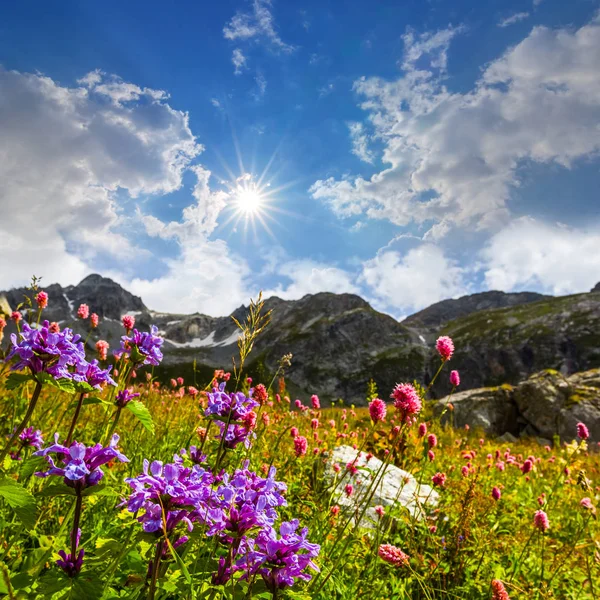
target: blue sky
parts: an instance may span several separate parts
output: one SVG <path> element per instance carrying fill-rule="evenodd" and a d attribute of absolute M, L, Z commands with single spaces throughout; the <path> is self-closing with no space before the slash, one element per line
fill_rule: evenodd
<path fill-rule="evenodd" d="M 90 271 L 112 276 L 158 310 L 227 314 L 260 290 L 289 299 L 320 291 L 359 293 L 381 310 L 400 318 L 441 299 L 488 289 L 531 290 L 562 294 L 589 290 L 600 277 L 600 200 L 598 196 L 600 135 L 600 4 L 592 1 L 448 2 L 243 0 L 216 3 L 114 2 L 13 3 L 0 6 L 0 182 L 2 287 L 24 284 L 34 273 L 47 282 L 76 283 Z M 258 190 L 265 200 L 257 213 L 245 212 L 244 189 Z"/>

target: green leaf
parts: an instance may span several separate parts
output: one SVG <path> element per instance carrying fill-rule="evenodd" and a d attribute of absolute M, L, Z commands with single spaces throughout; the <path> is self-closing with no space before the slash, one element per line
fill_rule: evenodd
<path fill-rule="evenodd" d="M 88 488 L 83 491 L 82 494 L 84 497 L 97 495 L 104 496 L 119 496 L 118 492 L 117 492 L 111 488 L 104 484 L 99 484 L 101 485 L 96 485 Z"/>
<path fill-rule="evenodd" d="M 76 494 L 74 489 L 68 486 L 61 482 L 57 482 L 46 486 L 42 489 L 35 495 L 45 497 L 52 497 L 56 496 L 63 495 L 75 496 Z"/>
<path fill-rule="evenodd" d="M 142 424 L 150 433 L 154 433 L 154 425 L 151 414 L 148 409 L 143 403 L 139 401 L 134 400 L 126 404 L 126 408 L 136 416 Z"/>
<path fill-rule="evenodd" d="M 20 521 L 29 529 L 33 528 L 37 519 L 37 507 L 35 497 L 19 483 L 13 479 L 4 477 L 0 479 L 0 497 L 3 497 L 9 505 L 15 512 Z"/>
<path fill-rule="evenodd" d="M 41 383 L 50 385 L 60 390 L 71 394 L 75 393 L 75 388 L 72 380 L 65 378 L 56 379 L 48 373 L 38 373 L 37 378 Z"/>
<path fill-rule="evenodd" d="M 19 474 L 19 479 L 22 480 L 26 479 L 31 476 L 37 471 L 45 470 L 45 468 L 49 465 L 44 457 L 36 456 L 31 456 L 23 462 Z"/>
<path fill-rule="evenodd" d="M 74 390 L 79 393 L 92 393 L 98 390 L 86 382 L 78 382 L 74 381 L 73 384 Z"/>
<path fill-rule="evenodd" d="M 85 598 L 87 600 L 100 600 L 103 594 L 103 583 L 94 575 L 83 572 L 72 580 L 70 592 L 67 598 L 74 600 L 81 600 Z"/>
<path fill-rule="evenodd" d="M 88 405 L 103 404 L 109 404 L 109 403 L 97 397 L 85 397 L 82 402 L 82 406 Z M 74 400 L 74 401 L 70 403 L 69 407 L 71 408 L 75 408 L 78 404 L 78 400 Z"/>
<path fill-rule="evenodd" d="M 5 381 L 5 385 L 6 389 L 10 390 L 15 389 L 28 381 L 35 381 L 32 375 L 27 373 L 19 373 L 13 372 L 7 377 Z"/>

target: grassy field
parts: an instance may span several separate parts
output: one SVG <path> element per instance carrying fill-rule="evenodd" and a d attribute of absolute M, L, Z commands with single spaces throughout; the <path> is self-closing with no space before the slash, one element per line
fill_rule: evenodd
<path fill-rule="evenodd" d="M 546 447 L 525 439 L 508 445 L 477 432 L 442 426 L 430 415 L 425 390 L 417 384 L 396 390 L 365 390 L 366 403 L 383 397 L 387 414 L 382 420 L 383 403 L 377 400 L 371 409 L 339 406 L 321 408 L 318 398 L 287 398 L 284 377 L 286 359 L 273 382 L 248 381 L 241 369 L 261 324 L 258 313 L 244 325 L 237 370 L 231 374 L 221 372 L 196 387 L 182 380 L 162 385 L 151 376 L 161 348 L 156 334 L 131 331 L 111 374 L 115 385 L 101 378 L 108 363 L 82 359 L 68 333 L 22 328 L 18 352 L 0 367 L 0 429 L 6 444 L 0 464 L 0 595 L 10 598 L 154 598 L 217 599 L 221 598 L 418 599 L 580 599 L 600 597 L 600 535 L 596 508 L 600 498 L 599 453 L 586 445 L 584 428 Z M 438 504 L 425 504 L 420 520 L 399 504 L 380 507 L 366 528 L 366 510 L 378 482 L 395 465 L 440 494 Z M 333 465 L 329 453 L 340 444 L 383 461 L 376 472 L 350 464 Z M 440 377 L 449 377 L 452 358 L 442 354 Z M 55 367 L 64 356 L 76 357 L 61 370 Z M 358 501 L 339 502 L 340 493 Z"/>

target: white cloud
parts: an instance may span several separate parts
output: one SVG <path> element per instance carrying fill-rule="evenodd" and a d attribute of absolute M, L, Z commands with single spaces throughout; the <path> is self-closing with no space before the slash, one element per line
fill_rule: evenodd
<path fill-rule="evenodd" d="M 182 173 L 202 150 L 189 129 L 188 115 L 169 106 L 165 92 L 140 87 L 96 71 L 84 76 L 77 87 L 66 87 L 43 75 L 22 73 L 0 69 L 0 187 L 0 246 L 2 253 L 2 287 L 25 284 L 32 274 L 43 276 L 45 282 L 75 283 L 90 269 L 97 257 L 108 255 L 125 265 L 134 254 L 132 243 L 117 232 L 123 218 L 119 198 L 153 194 L 167 194 L 182 186 Z"/>
<path fill-rule="evenodd" d="M 376 257 L 364 263 L 359 282 L 367 286 L 378 304 L 388 307 L 400 308 L 410 313 L 421 309 L 443 299 L 459 296 L 469 292 L 465 280 L 465 271 L 453 261 L 445 256 L 440 248 L 431 244 L 422 244 L 403 254 L 395 250 L 387 249 L 380 251 Z"/>
<path fill-rule="evenodd" d="M 528 12 L 518 12 L 502 20 L 498 24 L 498 26 L 503 28 L 521 21 L 526 19 L 530 16 Z"/>
<path fill-rule="evenodd" d="M 262 72 L 258 72 L 255 78 L 256 86 L 256 90 L 252 94 L 257 101 L 263 98 L 266 92 L 267 84 L 267 80 Z"/>
<path fill-rule="evenodd" d="M 451 40 L 458 34 L 465 30 L 464 26 L 455 27 L 449 26 L 448 28 L 440 30 L 436 32 L 426 32 L 416 36 L 414 32 L 410 29 L 403 35 L 403 39 L 405 51 L 402 67 L 405 71 L 414 71 L 419 69 L 417 63 L 422 59 L 426 59 L 426 68 L 436 69 L 443 72 L 447 67 L 447 52 L 449 48 Z"/>
<path fill-rule="evenodd" d="M 322 98 L 327 96 L 333 92 L 335 88 L 335 87 L 334 83 L 329 83 L 319 88 L 318 91 L 319 98 Z"/>
<path fill-rule="evenodd" d="M 489 241 L 482 252 L 486 284 L 491 289 L 513 290 L 518 289 L 539 289 L 545 292 L 558 295 L 590 290 L 600 279 L 600 225 L 587 230 L 570 228 L 560 224 L 548 224 L 529 218 L 520 218 L 495 234 Z"/>
<path fill-rule="evenodd" d="M 169 271 L 164 275 L 150 280 L 137 278 L 125 283 L 132 293 L 141 296 L 148 307 L 157 311 L 191 313 L 198 312 L 215 316 L 226 316 L 258 293 L 249 291 L 246 282 L 250 275 L 250 271 L 245 261 L 231 252 L 224 240 L 208 241 L 202 238 L 181 245 L 181 255 L 176 259 L 164 261 Z"/>
<path fill-rule="evenodd" d="M 265 40 L 269 43 L 271 48 L 286 53 L 292 53 L 295 49 L 293 46 L 284 42 L 276 31 L 273 16 L 270 9 L 271 5 L 271 0 L 253 0 L 252 5 L 252 10 L 250 13 L 238 12 L 223 29 L 224 37 L 230 40 Z"/>
<path fill-rule="evenodd" d="M 373 164 L 375 157 L 374 152 L 369 147 L 369 137 L 365 132 L 363 124 L 359 122 L 350 122 L 348 125 L 352 142 L 352 153 L 361 160 L 368 163 Z"/>
<path fill-rule="evenodd" d="M 274 295 L 287 300 L 299 299 L 307 294 L 313 294 L 321 292 L 346 293 L 361 294 L 358 288 L 353 282 L 353 276 L 349 273 L 340 268 L 310 260 L 293 260 L 280 264 L 277 270 L 278 274 L 290 280 L 289 284 L 278 286 L 265 292 L 266 297 Z"/>
<path fill-rule="evenodd" d="M 362 107 L 368 114 L 372 135 L 385 145 L 382 159 L 387 168 L 366 179 L 360 176 L 316 181 L 310 190 L 314 197 L 326 201 L 340 218 L 365 214 L 369 218 L 387 219 L 398 225 L 429 221 L 481 228 L 500 227 L 508 221 L 507 203 L 513 187 L 520 184 L 517 168 L 529 161 L 560 164 L 568 168 L 578 159 L 595 155 L 600 149 L 600 70 L 600 22 L 595 20 L 577 30 L 536 27 L 523 41 L 489 64 L 472 90 L 467 93 L 450 93 L 436 72 L 445 69 L 447 45 L 457 30 L 451 29 L 417 38 L 410 32 L 406 37 L 405 74 L 396 81 L 387 81 L 378 77 L 362 78 L 355 83 L 355 91 L 364 98 Z M 419 64 L 427 57 L 433 67 L 428 70 Z"/>
<path fill-rule="evenodd" d="M 239 48 L 233 49 L 232 58 L 232 62 L 235 68 L 234 73 L 239 76 L 247 67 L 247 59 L 246 57 Z"/>

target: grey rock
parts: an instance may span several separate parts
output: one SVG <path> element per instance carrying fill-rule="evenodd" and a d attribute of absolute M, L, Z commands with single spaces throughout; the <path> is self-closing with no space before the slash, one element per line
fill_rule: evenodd
<path fill-rule="evenodd" d="M 431 486 L 424 484 L 419 485 L 416 479 L 409 473 L 391 464 L 386 468 L 384 473 L 376 487 L 360 525 L 366 527 L 372 527 L 378 518 L 374 510 L 375 506 L 380 505 L 384 507 L 397 506 L 403 506 L 413 518 L 419 520 L 426 516 L 431 508 L 435 507 L 439 501 L 439 495 Z M 328 460 L 325 472 L 325 478 L 329 481 L 334 481 L 337 476 L 332 466 L 336 463 L 344 469 L 347 464 L 353 462 L 359 471 L 355 476 L 346 475 L 341 484 L 334 489 L 332 501 L 343 509 L 346 514 L 351 514 L 369 498 L 370 476 L 374 477 L 384 463 L 375 457 L 371 457 L 368 461 L 366 453 L 361 453 L 349 446 L 344 446 L 335 447 L 327 456 Z M 344 494 L 344 488 L 347 483 L 352 483 L 355 489 L 351 497 Z M 337 478 L 341 477 L 342 470 Z"/>

